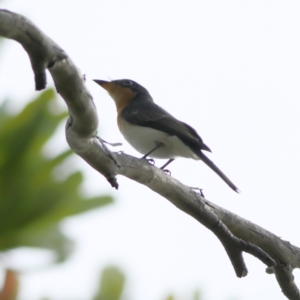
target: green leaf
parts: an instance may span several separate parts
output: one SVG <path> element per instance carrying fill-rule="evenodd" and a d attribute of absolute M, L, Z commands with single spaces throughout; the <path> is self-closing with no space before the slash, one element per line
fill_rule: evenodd
<path fill-rule="evenodd" d="M 80 188 L 83 182 L 83 176 L 81 172 L 72 173 L 59 180 L 54 175 L 56 170 L 62 166 L 74 153 L 70 150 L 66 151 L 53 158 L 46 157 L 43 153 L 43 147 L 51 137 L 61 122 L 66 119 L 68 113 L 54 110 L 56 101 L 54 90 L 50 89 L 40 94 L 36 99 L 31 102 L 17 115 L 8 115 L 4 104 L 0 108 L 0 219 L 0 250 L 7 250 L 23 246 L 39 247 L 55 251 L 58 261 L 65 259 L 72 248 L 72 243 L 60 230 L 59 224 L 64 218 L 76 215 L 112 203 L 112 198 L 106 195 L 89 198 L 84 197 L 80 192 Z"/>
<path fill-rule="evenodd" d="M 110 266 L 105 268 L 102 272 L 100 280 L 100 286 L 99 290 L 94 298 L 94 300 L 117 300 L 121 299 L 121 297 L 124 287 L 125 280 L 125 276 L 118 268 L 113 266 Z"/>

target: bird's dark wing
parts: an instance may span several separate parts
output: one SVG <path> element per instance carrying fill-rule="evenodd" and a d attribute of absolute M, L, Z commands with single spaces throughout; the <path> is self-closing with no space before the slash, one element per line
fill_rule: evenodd
<path fill-rule="evenodd" d="M 139 100 L 131 103 L 124 108 L 122 112 L 122 116 L 127 122 L 141 126 L 148 127 L 162 131 L 171 135 L 174 135 L 181 139 L 185 144 L 189 146 L 197 152 L 201 150 L 211 151 L 209 147 L 204 144 L 201 138 L 195 130 L 190 126 L 185 123 L 178 120 L 162 108 L 154 103 L 146 100 Z"/>

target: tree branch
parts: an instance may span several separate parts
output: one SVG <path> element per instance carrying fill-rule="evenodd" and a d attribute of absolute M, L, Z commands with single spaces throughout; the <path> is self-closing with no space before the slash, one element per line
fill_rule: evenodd
<path fill-rule="evenodd" d="M 66 138 L 69 146 L 91 166 L 105 176 L 112 186 L 118 188 L 116 175 L 120 174 L 144 185 L 167 199 L 181 210 L 193 217 L 209 229 L 218 237 L 225 249 L 238 277 L 243 277 L 247 275 L 247 269 L 242 255 L 242 251 L 252 254 L 268 266 L 267 273 L 275 273 L 277 281 L 288 299 L 300 299 L 300 293 L 294 282 L 294 278 L 292 274 L 293 269 L 300 267 L 300 249 L 283 240 L 266 230 L 210 202 L 189 187 L 184 185 L 174 178 L 167 175 L 161 170 L 151 165 L 145 160 L 132 157 L 123 153 L 111 152 L 97 135 L 98 117 L 92 98 L 85 86 L 83 77 L 65 52 L 25 17 L 5 10 L 0 10 L 0 35 L 18 41 L 22 45 L 29 56 L 35 77 L 35 83 L 37 91 L 46 87 L 45 69 L 49 70 L 53 78 L 57 91 L 64 99 L 68 107 L 70 115 L 66 125 Z"/>

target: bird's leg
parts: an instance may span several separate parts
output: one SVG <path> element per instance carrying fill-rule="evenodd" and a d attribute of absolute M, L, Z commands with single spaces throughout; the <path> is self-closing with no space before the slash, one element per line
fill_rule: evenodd
<path fill-rule="evenodd" d="M 166 166 L 168 166 L 171 162 L 175 160 L 176 159 L 172 158 L 168 160 L 160 169 L 164 170 Z"/>
<path fill-rule="evenodd" d="M 161 143 L 157 143 L 157 145 L 151 150 L 142 157 L 142 159 L 147 157 L 148 156 L 163 145 L 163 143 L 159 142 Z"/>
<path fill-rule="evenodd" d="M 116 146 L 122 146 L 122 143 L 111 143 L 104 140 L 100 137 L 98 136 L 95 137 L 102 143 L 106 143 L 107 144 L 115 147 Z"/>
<path fill-rule="evenodd" d="M 163 145 L 163 143 L 158 143 L 154 148 L 144 155 L 141 159 L 146 159 L 150 164 L 154 165 L 155 163 L 156 162 L 152 159 L 147 159 L 147 155 L 148 156 Z"/>
<path fill-rule="evenodd" d="M 160 169 L 161 169 L 166 173 L 169 175 L 171 175 L 171 172 L 170 171 L 165 169 L 165 167 L 169 165 L 169 164 L 176 159 L 172 158 L 168 160 Z"/>

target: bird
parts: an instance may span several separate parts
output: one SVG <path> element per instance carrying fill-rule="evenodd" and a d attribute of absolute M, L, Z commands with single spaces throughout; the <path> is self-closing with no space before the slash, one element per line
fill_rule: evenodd
<path fill-rule="evenodd" d="M 144 158 L 150 157 L 169 160 L 160 168 L 163 169 L 178 157 L 191 158 L 195 160 L 201 160 L 219 176 L 233 190 L 239 194 L 239 190 L 232 182 L 202 151 L 206 151 L 211 152 L 211 150 L 203 141 L 195 129 L 183 122 L 177 119 L 164 109 L 155 103 L 148 90 L 138 83 L 132 80 L 128 79 L 113 80 L 109 81 L 94 79 L 94 81 L 107 91 L 115 103 L 117 111 L 117 121 L 119 129 L 122 134 L 132 147 L 142 154 Z"/>

